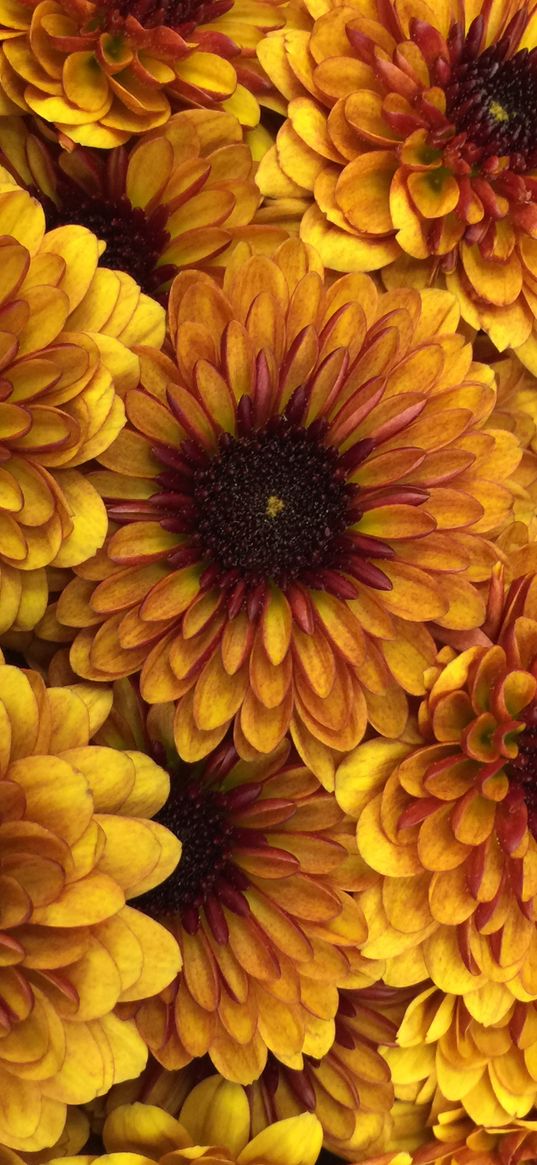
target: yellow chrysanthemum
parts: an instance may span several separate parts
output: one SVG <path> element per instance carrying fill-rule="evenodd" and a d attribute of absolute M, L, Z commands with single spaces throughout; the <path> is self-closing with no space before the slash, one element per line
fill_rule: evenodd
<path fill-rule="evenodd" d="M 435 645 L 424 621 L 462 630 L 478 626 L 485 610 L 472 580 L 486 578 L 498 552 L 482 537 L 508 520 L 512 496 L 505 483 L 522 455 L 513 434 L 482 428 L 496 402 L 492 372 L 472 361 L 471 347 L 453 333 L 459 319 L 455 301 L 442 291 L 379 294 L 368 276 L 350 276 L 324 286 L 315 255 L 298 242 L 287 241 L 272 261 L 237 248 L 225 274 L 223 291 L 204 273 L 179 274 L 170 293 L 169 324 L 174 356 L 143 350 L 141 386 L 126 396 L 129 425 L 100 461 L 107 468 L 89 477 L 106 500 L 110 519 L 119 524 L 103 551 L 63 590 L 57 609 L 59 638 L 66 627 L 79 628 L 70 655 L 73 670 L 86 678 L 106 680 L 141 671 L 141 694 L 151 703 L 176 700 L 175 739 L 179 754 L 190 762 L 208 754 L 233 725 L 237 752 L 246 758 L 272 751 L 288 730 L 305 762 L 331 787 L 336 753 L 352 748 L 362 737 L 368 720 L 385 735 L 399 735 L 408 716 L 405 692 L 423 693 L 423 669 L 434 661 Z"/>
<path fill-rule="evenodd" d="M 143 753 L 118 751 L 88 743 L 110 710 L 111 694 L 85 686 L 46 689 L 39 675 L 0 663 L 0 1141 L 18 1150 L 34 1151 L 55 1143 L 66 1119 L 66 1105 L 90 1101 L 118 1081 L 139 1073 L 148 1053 L 133 1024 L 114 1015 L 116 1003 L 142 999 L 161 990 L 176 974 L 180 961 L 177 945 L 168 931 L 124 902 L 166 879 L 177 863 L 181 848 L 173 834 L 147 818 L 158 810 L 168 796 L 169 776 Z"/>
<path fill-rule="evenodd" d="M 514 560 L 514 550 L 527 544 L 535 544 L 537 540 L 537 381 L 516 358 L 497 359 L 493 365 L 497 382 L 497 403 L 490 419 L 491 425 L 514 433 L 523 450 L 521 462 L 511 477 L 509 484 L 514 496 L 513 513 L 513 524 L 500 534 L 497 544 L 504 551 L 516 577 L 517 564 Z"/>
<path fill-rule="evenodd" d="M 537 932 L 535 910 L 537 891 L 537 577 L 531 575 L 513 584 L 504 598 L 495 579 L 486 627 L 474 633 L 476 645 L 460 653 L 444 647 L 428 677 L 429 691 L 421 706 L 415 742 L 372 740 L 355 750 L 340 766 L 335 790 L 342 807 L 357 819 L 358 848 L 369 866 L 381 875 L 375 886 L 365 892 L 361 900 L 370 925 L 370 939 L 364 954 L 393 961 L 389 981 L 412 983 L 429 976 L 445 991 L 464 994 L 489 981 L 504 983 L 521 999 L 537 994 Z"/>
<path fill-rule="evenodd" d="M 214 1075 L 195 1087 L 181 1108 L 179 1121 L 157 1106 L 138 1103 L 116 1107 L 106 1119 L 103 1131 L 105 1154 L 100 1156 L 57 1157 L 52 1165 L 84 1165 L 96 1161 L 111 1165 L 150 1165 L 161 1162 L 165 1165 L 186 1165 L 193 1160 L 207 1161 L 207 1165 L 315 1165 L 322 1145 L 322 1128 L 316 1117 L 309 1113 L 278 1122 L 250 1139 L 250 1107 L 245 1089 Z"/>
<path fill-rule="evenodd" d="M 397 1045 L 383 1051 L 390 1068 L 396 1096 L 410 1103 L 429 1103 L 437 1091 L 451 1103 L 460 1104 L 474 1122 L 490 1127 L 509 1125 L 513 1119 L 527 1116 L 534 1109 L 537 1096 L 537 1004 L 515 1001 L 506 987 L 490 984 L 462 998 L 442 992 L 426 983 L 409 1005 L 398 1032 Z"/>
<path fill-rule="evenodd" d="M 124 391 L 138 383 L 139 361 L 128 348 L 139 341 L 162 343 L 164 332 L 163 308 L 142 294 L 129 276 L 97 268 L 101 247 L 94 235 L 77 225 L 46 232 L 43 208 L 0 167 L 0 314 L 0 632 L 31 629 L 42 616 L 48 600 L 44 566 L 70 567 L 92 556 L 105 540 L 108 519 L 100 496 L 79 468 L 111 445 L 124 423 L 124 409 L 116 389 Z"/>
<path fill-rule="evenodd" d="M 172 117 L 163 128 L 134 139 L 134 144 L 105 154 L 79 146 L 69 153 L 36 132 L 36 125 L 24 118 L 0 118 L 0 162 L 42 203 L 48 229 L 67 224 L 84 225 L 107 244 L 100 265 L 128 272 L 146 293 L 162 297 L 180 268 L 200 264 L 225 267 L 233 243 L 246 238 L 257 251 L 273 251 L 287 234 L 276 226 L 253 223 L 261 198 L 254 180 L 255 163 L 237 119 L 229 113 L 190 109 Z"/>
<path fill-rule="evenodd" d="M 108 149 L 124 143 L 133 134 L 143 133 L 166 123 L 173 109 L 194 105 L 226 109 L 247 126 L 255 126 L 259 120 L 258 97 L 272 88 L 255 58 L 256 45 L 266 31 L 281 26 L 280 0 L 65 0 L 2 0 L 0 7 L 0 116 L 31 112 L 54 126 L 65 141 Z"/>
<path fill-rule="evenodd" d="M 488 332 L 499 349 L 513 347 L 532 370 L 537 372 L 536 285 L 537 267 L 537 157 L 534 128 L 537 111 L 537 82 L 531 53 L 537 45 L 537 29 L 532 2 L 496 0 L 447 0 L 439 6 L 422 0 L 350 0 L 342 5 L 335 0 L 300 0 L 289 9 L 288 28 L 265 38 L 258 47 L 259 59 L 288 103 L 287 119 L 259 172 L 260 189 L 270 197 L 307 198 L 309 204 L 301 224 L 301 236 L 318 248 L 325 264 L 339 271 L 382 269 L 387 286 L 426 286 L 433 281 L 455 292 L 467 322 Z"/>

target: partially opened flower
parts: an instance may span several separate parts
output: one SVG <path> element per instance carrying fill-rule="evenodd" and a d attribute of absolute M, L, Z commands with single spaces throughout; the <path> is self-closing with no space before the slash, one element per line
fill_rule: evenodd
<path fill-rule="evenodd" d="M 144 754 L 129 750 L 121 753 L 89 742 L 110 710 L 111 694 L 82 685 L 46 689 L 39 675 L 0 663 L 0 1095 L 0 1139 L 4 1145 L 30 1152 L 55 1144 L 63 1130 L 67 1105 L 87 1102 L 107 1091 L 111 1085 L 141 1072 L 148 1052 L 132 1021 L 119 1018 L 114 1010 L 118 1003 L 142 999 L 165 988 L 181 965 L 177 945 L 168 931 L 125 902 L 165 880 L 177 863 L 181 848 L 173 834 L 148 818 L 166 801 L 169 776 Z"/>
<path fill-rule="evenodd" d="M 537 542 L 537 381 L 515 357 L 508 357 L 497 361 L 493 364 L 497 382 L 497 403 L 489 421 L 493 427 L 505 429 L 515 434 L 523 450 L 522 458 L 509 483 L 514 499 L 512 516 L 513 524 L 503 531 L 498 538 L 499 548 L 504 549 L 514 577 L 521 573 L 517 568 L 514 552 L 517 548 Z"/>
<path fill-rule="evenodd" d="M 164 317 L 162 308 L 142 294 L 129 275 L 98 269 L 101 246 L 95 236 L 81 226 L 67 226 L 46 233 L 43 209 L 0 168 L 0 249 L 2 277 L 0 299 L 0 634 L 12 627 L 22 632 L 33 628 L 43 614 L 47 603 L 46 566 L 70 567 L 91 557 L 104 541 L 107 531 L 107 516 L 101 497 L 79 468 L 110 446 L 125 422 L 124 408 L 118 393 L 138 383 L 139 361 L 129 347 L 146 339 L 160 345 L 163 339 Z"/>
<path fill-rule="evenodd" d="M 366 936 L 362 913 L 349 892 L 363 885 L 363 864 L 356 853 L 351 823 L 341 812 L 333 796 L 324 791 L 310 771 L 289 755 L 288 744 L 260 762 L 240 763 L 232 746 L 223 745 L 208 763 L 190 767 L 178 761 L 171 734 L 172 707 L 161 707 L 148 717 L 148 729 L 161 737 L 160 721 L 165 717 L 166 763 L 172 777 L 170 796 L 156 818 L 182 841 L 182 861 L 173 875 L 135 902 L 138 909 L 166 925 L 178 940 L 184 967 L 177 979 L 157 997 L 129 1008 L 154 1056 L 167 1067 L 179 1067 L 208 1052 L 215 1067 L 226 1077 L 246 1084 L 257 1078 L 266 1064 L 268 1050 L 291 1066 L 302 1067 L 302 1055 L 323 1056 L 334 1040 L 339 985 L 359 986 L 365 979 L 357 948 Z"/>
<path fill-rule="evenodd" d="M 515 996 L 523 999 L 537 994 L 537 929 L 535 919 L 537 870 L 537 577 L 529 576 L 513 584 L 504 598 L 498 578 L 494 582 L 486 627 L 475 633 L 475 645 L 460 653 L 444 647 L 428 677 L 429 691 L 421 706 L 416 744 L 375 739 L 359 747 L 340 765 L 335 792 L 343 808 L 357 819 L 358 847 L 367 864 L 381 876 L 360 898 L 370 925 L 370 941 L 364 947 L 365 955 L 392 960 L 387 981 L 412 983 L 429 976 L 443 991 L 465 994 L 488 982 L 508 984 Z"/>
<path fill-rule="evenodd" d="M 173 109 L 191 105 L 222 108 L 237 115 L 242 124 L 255 127 L 259 119 L 258 95 L 272 88 L 255 59 L 255 47 L 264 32 L 281 26 L 279 8 L 283 0 L 134 0 L 47 0 L 44 8 L 42 0 L 4 0 L 0 6 L 0 115 L 30 112 L 51 123 L 67 142 L 110 149 L 127 141 L 130 136 L 161 126 L 168 120 Z"/>
<path fill-rule="evenodd" d="M 172 117 L 163 128 L 133 139 L 133 145 L 105 153 L 80 146 L 69 152 L 37 133 L 35 125 L 19 117 L 0 119 L 0 161 L 10 169 L 16 180 L 42 202 L 48 229 L 74 223 L 87 227 L 107 244 L 100 265 L 128 272 L 147 294 L 162 296 L 180 267 L 210 263 L 224 267 L 234 241 L 247 238 L 258 249 L 274 250 L 287 234 L 279 228 L 252 223 L 261 198 L 254 180 L 254 160 L 237 119 L 229 113 L 190 109 Z"/>
<path fill-rule="evenodd" d="M 309 196 L 310 205 L 302 220 L 301 237 L 318 247 L 325 264 L 339 271 L 382 269 L 386 285 L 446 285 L 457 294 L 465 320 L 489 333 L 498 348 L 514 347 L 532 370 L 537 372 L 537 343 L 535 285 L 537 270 L 537 155 L 534 127 L 537 104 L 537 78 L 533 53 L 537 36 L 532 4 L 525 0 L 447 1 L 439 7 L 422 0 L 401 4 L 394 0 L 353 0 L 344 6 L 332 0 L 322 6 L 304 0 L 298 14 L 292 6 L 288 29 L 264 38 L 258 49 L 260 61 L 288 103 L 288 117 L 258 174 L 262 193 L 274 197 Z"/>
<path fill-rule="evenodd" d="M 244 1088 L 213 1075 L 194 1088 L 182 1107 L 179 1121 L 157 1106 L 137 1103 L 116 1108 L 109 1115 L 102 1130 L 106 1153 L 100 1156 L 56 1158 L 54 1164 L 99 1161 L 107 1165 L 123 1165 L 127 1159 L 131 1165 L 150 1165 L 160 1162 L 166 1165 L 185 1165 L 193 1160 L 205 1160 L 212 1165 L 315 1165 L 322 1145 L 322 1128 L 314 1114 L 305 1114 L 277 1122 L 251 1139 L 249 1102 Z"/>
<path fill-rule="evenodd" d="M 491 1127 L 510 1125 L 513 1119 L 531 1115 L 537 1098 L 537 1005 L 514 1000 L 507 986 L 488 985 L 462 999 L 442 992 L 426 984 L 409 1004 L 398 1032 L 397 1045 L 384 1050 L 384 1055 L 390 1067 L 396 1097 L 413 1102 L 430 1099 L 436 1090 L 451 1103 L 460 1104 L 476 1124 Z"/>
<path fill-rule="evenodd" d="M 208 754 L 232 726 L 238 754 L 270 753 L 289 730 L 300 754 L 330 788 L 337 754 L 361 740 L 368 720 L 390 737 L 403 730 L 407 714 L 405 693 L 423 693 L 423 669 L 434 660 L 435 647 L 424 621 L 459 630 L 477 626 L 484 616 L 483 601 L 470 580 L 487 577 L 497 553 L 483 536 L 507 522 L 513 498 L 505 484 L 521 456 L 513 434 L 482 429 L 496 401 L 492 372 L 472 361 L 471 348 L 453 332 L 459 316 L 452 297 L 437 291 L 379 295 L 368 276 L 350 276 L 325 287 L 313 252 L 290 240 L 270 260 L 237 250 L 226 271 L 223 291 L 206 275 L 189 271 L 178 276 L 170 294 L 169 325 L 176 358 L 145 349 L 140 387 L 127 395 L 128 428 L 99 460 L 107 468 L 89 478 L 105 498 L 110 519 L 120 525 L 103 550 L 63 592 L 56 611 L 61 624 L 80 629 L 71 650 L 71 667 L 86 678 L 107 680 L 141 671 L 141 694 L 151 703 L 176 700 L 175 739 L 179 754 L 190 762 Z"/>

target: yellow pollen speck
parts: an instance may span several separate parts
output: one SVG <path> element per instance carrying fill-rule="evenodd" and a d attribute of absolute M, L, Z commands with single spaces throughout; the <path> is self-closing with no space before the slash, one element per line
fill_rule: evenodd
<path fill-rule="evenodd" d="M 282 499 L 275 495 L 270 495 L 267 501 L 266 510 L 265 512 L 267 517 L 274 518 L 285 508 L 285 503 Z"/>
<path fill-rule="evenodd" d="M 495 120 L 499 122 L 504 122 L 509 120 L 509 114 L 499 102 L 492 100 L 489 106 L 489 111 Z"/>

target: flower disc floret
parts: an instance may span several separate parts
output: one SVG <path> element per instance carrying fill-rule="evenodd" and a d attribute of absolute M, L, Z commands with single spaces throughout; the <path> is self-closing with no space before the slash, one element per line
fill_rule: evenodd
<path fill-rule="evenodd" d="M 287 103 L 287 118 L 259 171 L 259 184 L 265 196 L 306 200 L 300 236 L 318 248 L 325 264 L 339 271 L 382 270 L 386 286 L 446 286 L 458 296 L 464 319 L 489 333 L 498 349 L 513 347 L 532 371 L 537 369 L 534 284 L 537 267 L 537 205 L 535 123 L 537 112 L 536 38 L 532 4 L 522 0 L 507 5 L 501 0 L 476 5 L 451 0 L 439 9 L 421 0 L 403 6 L 395 0 L 353 0 L 345 6 L 330 1 L 323 9 L 305 0 L 288 17 L 289 27 L 262 40 L 258 56 Z"/>
<path fill-rule="evenodd" d="M 159 809 L 169 791 L 169 776 L 145 755 L 130 749 L 122 753 L 89 742 L 110 711 L 111 694 L 82 685 L 47 689 L 38 674 L 1 663 L 0 668 L 0 988 L 0 1135 L 3 1145 L 28 1153 L 55 1144 L 65 1124 L 67 1105 L 87 1102 L 143 1069 L 148 1052 L 132 1021 L 117 1017 L 115 1005 L 157 993 L 172 980 L 180 965 L 179 948 L 168 931 L 125 902 L 166 878 L 177 863 L 181 849 L 176 837 L 148 817 Z"/>
<path fill-rule="evenodd" d="M 435 647 L 427 621 L 464 631 L 481 623 L 485 607 L 472 580 L 486 577 L 497 554 L 483 536 L 507 523 L 513 497 L 505 484 L 521 457 L 514 435 L 482 428 L 496 402 L 492 372 L 472 361 L 471 347 L 453 333 L 459 317 L 453 297 L 439 291 L 378 294 L 370 278 L 355 274 L 325 286 L 314 253 L 291 240 L 270 260 L 237 250 L 225 273 L 223 291 L 204 273 L 182 272 L 171 289 L 168 316 L 174 358 L 144 349 L 140 387 L 125 396 L 129 425 L 100 462 L 105 468 L 89 477 L 106 501 L 109 519 L 118 525 L 102 553 L 67 586 L 56 608 L 59 625 L 80 628 L 69 655 L 74 672 L 97 681 L 140 672 L 141 695 L 149 702 L 176 701 L 175 738 L 179 755 L 191 762 L 207 754 L 233 726 L 238 754 L 270 753 L 289 730 L 300 754 L 329 787 L 333 779 L 335 755 L 361 740 L 368 720 L 389 737 L 402 731 L 407 715 L 406 693 L 423 693 L 423 669 L 434 661 Z"/>

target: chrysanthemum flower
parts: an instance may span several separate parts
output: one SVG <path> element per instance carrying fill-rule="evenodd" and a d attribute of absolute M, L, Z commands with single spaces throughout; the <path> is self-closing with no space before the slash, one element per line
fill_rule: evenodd
<path fill-rule="evenodd" d="M 208 764 L 191 768 L 172 758 L 167 761 L 173 780 L 169 799 L 156 818 L 178 837 L 184 850 L 180 867 L 159 887 L 143 895 L 135 905 L 166 925 L 177 939 L 184 960 L 181 975 L 161 995 L 129 1009 L 154 1056 L 167 1067 L 179 1067 L 207 1053 L 224 1077 L 247 1084 L 261 1075 L 269 1050 L 292 1067 L 302 1067 L 302 1055 L 323 1056 L 333 1044 L 339 985 L 353 986 L 364 979 L 357 948 L 366 936 L 362 912 L 348 891 L 363 885 L 363 865 L 355 851 L 351 823 L 304 765 L 287 758 L 288 746 L 257 763 L 238 762 L 234 748 L 223 746 Z"/>
<path fill-rule="evenodd" d="M 315 1165 L 322 1145 L 322 1128 L 316 1117 L 308 1113 L 277 1122 L 250 1139 L 250 1107 L 244 1088 L 213 1075 L 194 1088 L 182 1107 L 179 1121 L 157 1106 L 138 1103 L 116 1107 L 109 1115 L 103 1128 L 104 1155 L 67 1159 L 70 1163 L 99 1161 L 107 1165 L 123 1165 L 127 1159 L 132 1165 L 150 1165 L 161 1161 L 167 1165 L 186 1165 L 193 1160 L 207 1161 L 207 1165 Z M 53 1165 L 58 1165 L 66 1159 L 58 1156 Z"/>
<path fill-rule="evenodd" d="M 430 689 L 420 708 L 416 744 L 375 739 L 361 746 L 340 765 L 335 791 L 343 808 L 358 819 L 358 847 L 367 864 L 381 875 L 376 885 L 363 893 L 362 903 L 370 925 L 370 941 L 364 948 L 365 955 L 393 960 L 393 983 L 416 982 L 429 975 L 443 991 L 466 994 L 487 981 L 507 984 L 518 998 L 537 994 L 537 930 L 535 918 L 537 878 L 537 576 L 529 576 L 513 584 L 504 598 L 495 579 L 487 627 L 474 633 L 476 645 L 458 654 L 446 646 L 428 677 Z"/>
<path fill-rule="evenodd" d="M 1 334 L 0 343 L 0 632 L 31 629 L 42 616 L 48 600 L 44 566 L 70 567 L 92 556 L 105 540 L 108 519 L 101 497 L 78 468 L 109 447 L 125 422 L 124 408 L 116 389 L 124 391 L 137 383 L 139 363 L 129 346 L 146 340 L 162 343 L 164 328 L 163 308 L 143 295 L 128 275 L 97 269 L 101 246 L 93 234 L 77 225 L 46 232 L 43 208 L 0 167 Z"/>
<path fill-rule="evenodd" d="M 129 137 L 165 124 L 173 108 L 192 106 L 220 107 L 237 116 L 243 125 L 255 126 L 260 118 L 257 96 L 272 88 L 255 58 L 255 46 L 264 33 L 281 25 L 280 0 L 134 0 L 2 0 L 0 7 L 0 116 L 30 112 L 51 123 L 68 142 L 108 149 L 124 143 Z"/>
<path fill-rule="evenodd" d="M 0 162 L 9 168 L 18 183 L 38 198 L 43 206 L 48 230 L 68 223 L 83 225 L 107 243 L 100 265 L 125 271 L 150 295 L 161 295 L 181 267 L 204 264 L 225 266 L 232 242 L 246 238 L 257 249 L 274 250 L 287 234 L 276 226 L 251 224 L 262 198 L 255 184 L 253 158 L 237 119 L 229 113 L 192 109 L 175 115 L 161 128 L 134 140 L 133 148 L 121 147 L 109 153 L 78 147 L 69 153 L 35 132 L 36 127 L 22 117 L 0 118 Z"/>
<path fill-rule="evenodd" d="M 309 196 L 311 202 L 301 225 L 302 238 L 318 247 L 325 264 L 339 271 L 382 269 L 387 285 L 423 286 L 436 280 L 457 294 L 465 320 L 489 333 L 498 348 L 515 347 L 530 368 L 537 372 L 536 287 L 537 263 L 537 156 L 534 128 L 537 105 L 537 76 L 533 52 L 537 45 L 537 32 L 532 3 L 525 0 L 447 1 L 441 7 L 418 0 L 402 5 L 392 0 L 353 0 L 343 5 L 331 0 L 321 6 L 307 0 L 291 10 L 289 29 L 265 38 L 259 47 L 259 60 L 289 103 L 288 117 L 258 176 L 263 193 L 272 196 Z"/>
<path fill-rule="evenodd" d="M 505 987 L 488 985 L 463 999 L 440 991 L 426 983 L 409 1005 L 398 1032 L 398 1046 L 388 1048 L 383 1052 L 391 1070 L 396 1096 L 413 1103 L 431 1099 L 436 1090 L 450 1102 L 459 1103 L 474 1122 L 487 1126 L 503 1126 L 532 1112 L 537 1098 L 537 1004 L 515 1001 Z"/>
<path fill-rule="evenodd" d="M 148 1053 L 133 1023 L 114 1014 L 116 1004 L 146 997 L 163 989 L 181 966 L 177 945 L 167 930 L 124 902 L 163 881 L 175 867 L 181 849 L 175 837 L 148 817 L 164 803 L 169 789 L 169 776 L 142 752 L 120 752 L 88 743 L 110 710 L 111 694 L 84 686 L 46 689 L 39 675 L 0 663 L 0 1140 L 4 1145 L 30 1152 L 56 1143 L 66 1120 L 66 1105 L 88 1102 L 115 1083 L 137 1074 L 143 1067 Z"/>
<path fill-rule="evenodd" d="M 178 276 L 170 293 L 169 326 L 176 359 L 145 349 L 140 386 L 126 397 L 129 426 L 100 461 L 108 468 L 90 477 L 108 503 L 109 518 L 120 525 L 103 550 L 63 592 L 57 607 L 59 623 L 80 629 L 70 654 L 73 670 L 87 678 L 107 680 L 141 671 L 141 694 L 151 703 L 176 700 L 175 738 L 179 755 L 192 762 L 209 753 L 233 724 L 237 751 L 246 758 L 273 750 L 288 730 L 305 762 L 330 786 L 336 752 L 351 749 L 362 737 L 368 720 L 389 737 L 403 730 L 407 714 L 405 692 L 423 693 L 423 669 L 434 660 L 435 647 L 424 621 L 459 630 L 477 626 L 483 618 L 483 603 L 469 578 L 486 578 L 497 553 L 482 536 L 507 520 L 513 497 L 503 483 L 521 459 L 517 441 L 507 432 L 482 431 L 496 399 L 491 371 L 472 362 L 471 348 L 453 332 L 459 317 L 453 298 L 441 292 L 378 294 L 370 278 L 356 274 L 324 287 L 314 254 L 298 242 L 287 241 L 272 260 L 235 251 L 221 289 L 206 275 L 189 271 Z"/>

